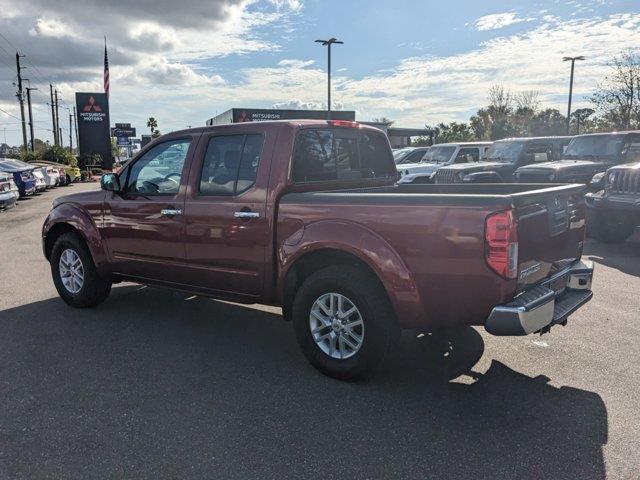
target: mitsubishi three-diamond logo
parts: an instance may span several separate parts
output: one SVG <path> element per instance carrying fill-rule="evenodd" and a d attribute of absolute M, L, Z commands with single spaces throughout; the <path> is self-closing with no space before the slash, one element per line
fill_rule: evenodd
<path fill-rule="evenodd" d="M 100 106 L 96 104 L 95 105 L 95 100 L 93 96 L 89 96 L 88 104 L 84 106 L 83 111 L 86 112 L 91 112 L 92 109 L 95 112 L 101 112 L 102 110 Z"/>

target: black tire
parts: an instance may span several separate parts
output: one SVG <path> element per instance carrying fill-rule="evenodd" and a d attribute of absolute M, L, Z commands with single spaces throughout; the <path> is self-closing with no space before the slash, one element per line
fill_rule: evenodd
<path fill-rule="evenodd" d="M 76 233 L 70 232 L 64 234 L 57 238 L 53 246 L 50 262 L 51 270 L 54 284 L 61 298 L 69 305 L 78 308 L 84 308 L 95 307 L 104 301 L 108 296 L 111 290 L 112 283 L 98 274 L 90 253 L 83 239 Z M 81 260 L 84 277 L 84 280 L 80 289 L 75 293 L 73 293 L 65 287 L 60 272 L 60 257 L 65 251 L 70 249 L 75 252 Z"/>
<path fill-rule="evenodd" d="M 587 231 L 588 235 L 604 243 L 619 243 L 623 242 L 633 234 L 636 227 L 634 224 L 630 224 L 619 221 L 613 215 L 608 215 L 604 212 L 595 212 L 590 219 L 591 223 L 588 227 Z"/>
<path fill-rule="evenodd" d="M 328 267 L 314 273 L 305 280 L 296 293 L 292 309 L 292 319 L 297 341 L 302 351 L 310 363 L 325 375 L 342 380 L 358 379 L 368 377 L 382 361 L 399 337 L 400 330 L 395 319 L 385 291 L 374 276 L 360 268 L 349 265 L 338 265 Z M 337 293 L 346 297 L 356 306 L 362 317 L 364 328 L 363 340 L 359 349 L 349 358 L 337 359 L 324 352 L 315 341 L 311 332 L 310 321 L 311 309 L 315 301 L 326 293 Z"/>

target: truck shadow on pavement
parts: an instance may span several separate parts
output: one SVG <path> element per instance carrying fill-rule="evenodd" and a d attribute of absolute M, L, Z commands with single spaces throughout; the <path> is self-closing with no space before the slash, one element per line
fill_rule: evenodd
<path fill-rule="evenodd" d="M 640 276 L 640 228 L 633 236 L 624 242 L 616 244 L 606 244 L 593 239 L 589 239 L 585 242 L 584 255 L 586 255 L 597 264 L 601 264 L 618 270 L 624 273 L 636 276 Z"/>
<path fill-rule="evenodd" d="M 3 407 L 0 411 L 0 478 L 112 478 L 447 478 L 492 479 L 496 478 L 605 479 L 602 447 L 607 441 L 607 412 L 601 397 L 590 391 L 549 385 L 549 378 L 525 376 L 494 360 L 485 374 L 472 371 L 485 350 L 481 336 L 471 327 L 448 334 L 404 335 L 400 348 L 369 382 L 346 383 L 324 377 L 307 364 L 295 343 L 292 327 L 275 314 L 213 300 L 136 286 L 117 286 L 103 306 L 92 310 L 72 310 L 57 298 L 0 311 Z"/>

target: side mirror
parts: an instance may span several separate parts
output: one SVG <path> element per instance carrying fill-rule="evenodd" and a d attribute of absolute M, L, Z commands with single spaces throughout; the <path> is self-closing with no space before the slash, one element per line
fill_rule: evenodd
<path fill-rule="evenodd" d="M 119 178 L 117 174 L 111 173 L 102 175 L 100 182 L 101 182 L 101 187 L 103 190 L 110 191 L 116 193 L 120 192 L 121 188 Z"/>

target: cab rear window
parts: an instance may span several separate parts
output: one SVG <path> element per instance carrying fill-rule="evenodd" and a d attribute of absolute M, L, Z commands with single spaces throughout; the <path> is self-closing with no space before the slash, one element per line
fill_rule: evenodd
<path fill-rule="evenodd" d="M 293 181 L 298 183 L 324 181 L 364 179 L 369 178 L 388 178 L 397 176 L 392 153 L 385 134 L 363 130 L 345 129 L 308 129 L 300 131 L 297 137 L 293 161 L 292 172 Z"/>

